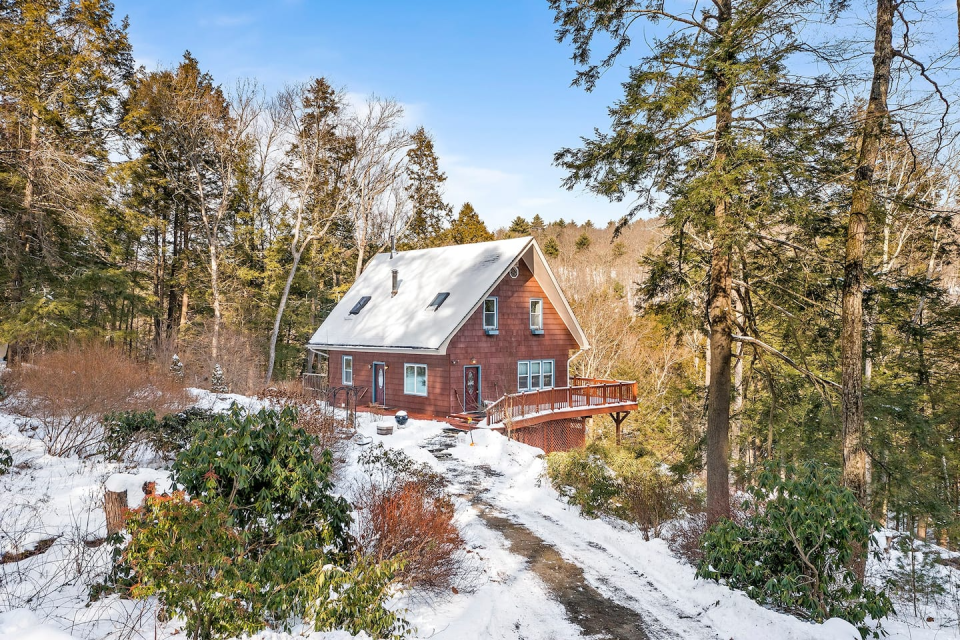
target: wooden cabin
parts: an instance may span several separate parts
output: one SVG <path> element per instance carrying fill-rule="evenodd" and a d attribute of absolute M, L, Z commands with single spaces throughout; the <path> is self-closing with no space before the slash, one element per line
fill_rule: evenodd
<path fill-rule="evenodd" d="M 590 346 L 534 238 L 523 238 L 376 255 L 312 337 L 307 349 L 328 359 L 324 388 L 352 388 L 366 405 L 444 419 L 467 427 L 480 423 L 510 430 L 512 436 L 548 450 L 565 449 L 584 442 L 584 417 L 611 412 L 618 424 L 637 403 L 634 382 L 569 380 L 569 361 Z"/>

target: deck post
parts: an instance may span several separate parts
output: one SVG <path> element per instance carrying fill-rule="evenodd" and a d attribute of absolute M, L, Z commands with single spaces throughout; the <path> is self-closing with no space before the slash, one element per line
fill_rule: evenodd
<path fill-rule="evenodd" d="M 624 412 L 609 413 L 615 424 L 616 434 L 616 445 L 621 446 L 622 435 L 621 428 L 622 424 L 629 415 L 629 411 Z"/>

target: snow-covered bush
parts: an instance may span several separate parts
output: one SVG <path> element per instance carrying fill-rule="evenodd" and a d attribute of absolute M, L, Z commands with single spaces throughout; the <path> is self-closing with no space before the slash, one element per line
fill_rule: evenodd
<path fill-rule="evenodd" d="M 775 466 L 768 465 L 748 492 L 751 497 L 744 506 L 750 513 L 742 524 L 722 519 L 701 537 L 704 554 L 697 571 L 700 577 L 726 581 L 731 587 L 743 590 L 753 599 L 820 622 L 836 616 L 858 626 L 863 634 L 868 632 L 867 619 L 879 620 L 894 611 L 888 595 L 868 586 L 858 579 L 852 568 L 858 554 L 870 548 L 876 525 L 851 492 L 841 485 L 837 471 L 811 462 L 797 468 L 789 467 L 782 478 Z"/>
<path fill-rule="evenodd" d="M 417 590 L 417 594 L 434 595 L 468 587 L 470 568 L 465 551 L 465 544 L 454 521 L 455 507 L 445 491 L 445 479 L 425 465 L 416 463 L 403 451 L 385 448 L 380 444 L 361 455 L 360 463 L 366 473 L 366 478 L 358 483 L 354 499 L 357 541 L 362 553 L 376 561 L 402 559 L 403 565 L 397 574 L 398 581 Z"/>
<path fill-rule="evenodd" d="M 13 465 L 13 458 L 10 450 L 0 446 L 0 475 L 6 474 Z"/>
<path fill-rule="evenodd" d="M 216 363 L 214 366 L 210 383 L 210 390 L 215 393 L 229 393 L 229 387 L 226 382 L 223 370 L 220 364 Z"/>
<path fill-rule="evenodd" d="M 102 417 L 111 412 L 151 410 L 160 415 L 178 411 L 187 405 L 188 397 L 183 387 L 148 364 L 135 361 L 118 350 L 99 343 L 74 345 L 62 350 L 39 355 L 28 365 L 23 365 L 15 373 L 18 393 L 9 402 L 15 411 L 30 419 L 22 426 L 45 444 L 49 454 L 57 456 L 70 454 L 87 455 L 98 450 L 103 440 Z"/>
<path fill-rule="evenodd" d="M 229 413 L 212 417 L 178 456 L 173 466 L 174 480 L 193 500 L 181 495 L 148 499 L 147 506 L 133 512 L 127 526 L 131 539 L 121 558 L 135 576 L 133 595 L 140 597 L 157 596 L 167 608 L 186 619 L 188 631 L 200 639 L 226 637 L 263 628 L 286 628 L 303 618 L 312 621 L 318 631 L 341 628 L 382 637 L 405 630 L 405 622 L 384 607 L 398 562 L 378 564 L 354 557 L 349 529 L 351 520 L 349 503 L 333 494 L 331 453 L 320 449 L 316 439 L 295 426 L 298 414 L 292 407 L 249 413 L 234 405 Z"/>
<path fill-rule="evenodd" d="M 148 449 L 152 452 L 168 458 L 188 445 L 191 438 L 204 424 L 212 419 L 214 415 L 211 411 L 197 407 L 192 407 L 181 412 L 168 414 L 159 419 L 153 411 L 138 412 L 134 411 L 111 413 L 104 416 L 103 424 L 105 430 L 102 454 L 110 460 L 122 460 L 132 458 L 143 449 Z"/>
<path fill-rule="evenodd" d="M 169 371 L 176 381 L 183 383 L 185 378 L 185 373 L 184 366 L 178 355 L 175 353 L 172 357 L 171 365 Z"/>

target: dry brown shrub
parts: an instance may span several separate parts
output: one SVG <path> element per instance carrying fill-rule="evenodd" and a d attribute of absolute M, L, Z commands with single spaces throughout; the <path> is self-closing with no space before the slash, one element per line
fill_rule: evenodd
<path fill-rule="evenodd" d="M 36 356 L 31 363 L 22 365 L 14 373 L 17 393 L 10 398 L 11 409 L 32 420 L 23 425 L 45 444 L 49 454 L 57 456 L 69 454 L 88 455 L 95 452 L 103 440 L 102 416 L 111 412 L 152 410 L 159 416 L 182 410 L 189 405 L 189 397 L 183 387 L 164 371 L 147 363 L 138 362 L 114 348 L 98 343 L 73 345 L 59 351 L 49 352 Z"/>
<path fill-rule="evenodd" d="M 228 389 L 231 393 L 250 394 L 256 391 L 262 384 L 265 370 L 262 343 L 255 337 L 227 327 L 221 327 L 219 355 L 216 363 L 209 352 L 212 338 L 212 322 L 194 327 L 183 327 L 176 344 L 169 342 L 155 348 L 158 362 L 168 369 L 175 353 L 184 365 L 184 379 L 187 386 L 210 390 L 210 380 L 215 364 L 220 363 Z"/>
<path fill-rule="evenodd" d="M 456 507 L 445 491 L 443 478 L 422 465 L 416 465 L 401 452 L 383 449 L 373 449 L 364 455 L 368 478 L 358 485 L 354 502 L 357 540 L 361 552 L 378 562 L 401 557 L 406 562 L 396 578 L 403 584 L 417 589 L 419 595 L 437 595 L 470 587 L 466 582 L 473 573 L 466 555 L 464 541 L 454 521 Z"/>

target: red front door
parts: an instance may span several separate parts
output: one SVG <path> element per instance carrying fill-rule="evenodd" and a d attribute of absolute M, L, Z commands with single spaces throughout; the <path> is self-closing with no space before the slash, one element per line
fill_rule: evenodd
<path fill-rule="evenodd" d="M 464 412 L 480 411 L 481 387 L 480 366 L 464 366 Z"/>
<path fill-rule="evenodd" d="M 373 363 L 373 404 L 385 405 L 385 367 L 384 363 Z"/>

